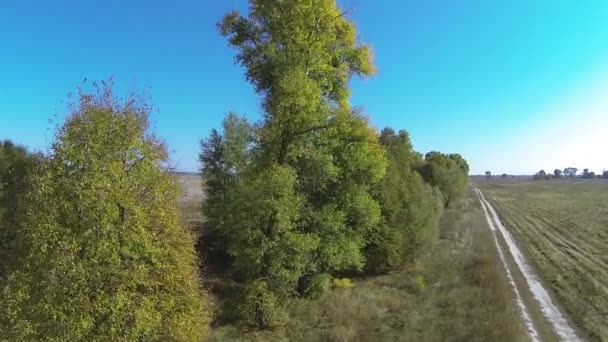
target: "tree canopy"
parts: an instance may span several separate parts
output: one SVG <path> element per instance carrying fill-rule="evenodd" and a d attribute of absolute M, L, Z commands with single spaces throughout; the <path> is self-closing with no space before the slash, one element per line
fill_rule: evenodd
<path fill-rule="evenodd" d="M 112 95 L 107 85 L 99 94 L 83 94 L 57 135 L 50 154 L 32 177 L 32 184 L 24 200 L 24 219 L 17 233 L 18 248 L 24 251 L 6 280 L 2 283 L 0 319 L 0 331 L 3 337 L 15 340 L 164 340 L 199 341 L 206 332 L 210 318 L 208 305 L 199 284 L 197 259 L 193 247 L 193 236 L 182 225 L 177 206 L 178 187 L 172 176 L 165 171 L 163 165 L 167 159 L 166 147 L 149 131 L 148 116 L 149 106 L 135 97 L 119 103 Z"/>
<path fill-rule="evenodd" d="M 26 192 L 30 185 L 29 178 L 32 169 L 36 167 L 39 157 L 29 152 L 23 147 L 15 144 L 8 140 L 0 142 L 0 279 L 2 279 L 14 263 L 20 252 L 17 247 L 17 231 L 23 216 L 22 203 Z"/>
<path fill-rule="evenodd" d="M 445 154 L 435 151 L 426 154 L 424 162 L 419 163 L 416 170 L 421 174 L 425 181 L 433 186 L 438 188 L 441 192 L 445 206 L 447 207 L 451 201 L 461 194 L 465 189 L 468 182 L 468 175 L 469 167 L 467 162 L 458 154 Z"/>
<path fill-rule="evenodd" d="M 366 247 L 367 271 L 373 273 L 380 273 L 396 269 L 406 261 L 411 260 L 415 253 L 432 241 L 437 231 L 438 219 L 441 206 L 441 201 L 439 193 L 433 190 L 414 169 L 415 164 L 419 161 L 419 156 L 414 151 L 407 131 L 402 130 L 397 134 L 392 128 L 384 128 L 380 135 L 380 141 L 387 151 L 389 161 L 385 177 L 374 187 L 373 192 L 375 198 L 379 201 L 382 213 L 382 220 L 371 233 Z"/>
<path fill-rule="evenodd" d="M 227 274 L 239 284 L 240 294 L 236 318 L 248 326 L 271 327 L 281 323 L 281 297 L 289 295 L 313 295 L 327 288 L 332 276 L 352 272 L 384 272 L 396 267 L 432 238 L 439 213 L 438 198 L 446 204 L 465 188 L 468 165 L 460 155 L 444 155 L 445 160 L 424 162 L 413 150 L 406 131 L 397 133 L 387 128 L 380 136 L 369 124 L 361 109 L 349 107 L 349 82 L 352 77 L 371 75 L 374 71 L 370 48 L 357 41 L 355 28 L 334 0 L 274 1 L 251 0 L 248 16 L 242 16 L 237 12 L 228 13 L 219 24 L 219 30 L 236 50 L 236 62 L 244 66 L 247 79 L 261 97 L 262 119 L 253 125 L 232 112 L 224 120 L 222 132 L 213 130 L 208 138 L 202 141 L 200 158 L 207 196 L 203 204 L 203 215 L 208 218 L 203 229 L 203 245 L 228 267 Z M 432 164 L 432 184 L 426 184 L 414 169 L 421 163 Z"/>

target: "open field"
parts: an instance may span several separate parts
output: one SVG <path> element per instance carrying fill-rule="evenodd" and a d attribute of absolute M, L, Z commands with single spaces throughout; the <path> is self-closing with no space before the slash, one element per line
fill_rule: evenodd
<path fill-rule="evenodd" d="M 496 209 L 502 221 L 514 234 L 519 244 L 545 283 L 574 322 L 591 340 L 608 341 L 608 182 L 600 180 L 583 180 L 569 181 L 563 180 L 543 181 L 497 180 L 477 181 L 476 185 L 485 193 L 486 197 Z"/>
<path fill-rule="evenodd" d="M 201 178 L 200 174 L 181 173 L 176 174 L 176 176 L 181 190 L 181 194 L 179 201 L 180 206 L 187 222 L 202 222 L 202 215 L 200 210 L 200 206 L 204 197 L 204 192 L 202 191 Z"/>
<path fill-rule="evenodd" d="M 289 305 L 290 316 L 286 328 L 279 331 L 247 332 L 233 325 L 215 326 L 211 341 L 454 341 L 527 341 L 526 333 L 522 326 L 515 298 L 495 249 L 492 237 L 479 202 L 472 189 L 470 189 L 445 212 L 441 222 L 439 239 L 433 248 L 401 271 L 384 276 L 354 279 L 355 287 L 351 289 L 336 289 L 316 300 L 295 299 Z M 194 204 L 183 201 L 184 210 L 192 210 Z M 222 280 L 214 279 L 205 279 L 208 286 Z"/>

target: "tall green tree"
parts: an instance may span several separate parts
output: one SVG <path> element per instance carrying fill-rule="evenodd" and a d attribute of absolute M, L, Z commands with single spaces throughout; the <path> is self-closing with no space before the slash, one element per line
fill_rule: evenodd
<path fill-rule="evenodd" d="M 23 203 L 24 195 L 29 187 L 29 176 L 38 163 L 38 157 L 28 151 L 23 147 L 15 144 L 8 140 L 0 142 L 0 279 L 3 278 L 13 264 L 15 260 L 22 252 L 18 247 L 16 239 L 23 217 Z"/>
<path fill-rule="evenodd" d="M 562 170 L 560 169 L 555 169 L 554 172 L 554 177 L 557 178 L 562 178 Z"/>
<path fill-rule="evenodd" d="M 578 169 L 573 167 L 568 167 L 564 169 L 563 174 L 568 178 L 575 178 L 578 171 Z"/>
<path fill-rule="evenodd" d="M 468 183 L 468 174 L 469 166 L 462 156 L 455 154 L 448 155 L 435 151 L 425 154 L 425 161 L 417 166 L 417 171 L 421 174 L 425 181 L 440 190 L 446 207 L 465 190 Z"/>
<path fill-rule="evenodd" d="M 223 121 L 223 133 L 213 129 L 209 137 L 201 142 L 201 151 L 199 157 L 202 167 L 203 187 L 206 197 L 202 204 L 202 209 L 206 220 L 201 235 L 205 253 L 211 266 L 226 267 L 230 264 L 231 259 L 228 249 L 228 240 L 231 235 L 229 231 L 239 226 L 242 218 L 238 215 L 243 212 L 243 199 L 244 183 L 251 160 L 251 152 L 254 140 L 254 129 L 244 117 L 241 117 L 231 111 Z"/>
<path fill-rule="evenodd" d="M 396 269 L 409 260 L 422 248 L 430 243 L 436 235 L 441 204 L 439 196 L 422 178 L 413 168 L 419 157 L 413 150 L 409 135 L 404 129 L 397 134 L 392 128 L 386 128 L 381 131 L 380 141 L 387 151 L 389 163 L 386 174 L 383 178 L 374 188 L 374 197 L 379 201 L 382 212 L 382 219 L 380 224 L 372 231 L 367 239 L 366 254 L 367 261 L 366 271 L 370 273 L 381 273 Z"/>
<path fill-rule="evenodd" d="M 134 96 L 123 103 L 113 97 L 107 85 L 99 94 L 83 94 L 57 135 L 51 154 L 32 178 L 32 185 L 24 201 L 26 216 L 18 239 L 24 254 L 2 285 L 0 296 L 0 335 L 10 340 L 150 340 L 199 341 L 207 331 L 209 322 L 209 306 L 199 284 L 197 260 L 193 245 L 193 235 L 182 226 L 177 206 L 178 186 L 175 179 L 164 168 L 168 155 L 165 147 L 149 130 L 148 118 L 149 106 Z"/>
<path fill-rule="evenodd" d="M 244 201 L 240 224 L 224 229 L 228 233 L 235 267 L 247 284 L 262 278 L 269 286 L 258 286 L 275 292 L 307 291 L 311 282 L 317 275 L 362 268 L 365 263 L 363 250 L 366 235 L 380 220 L 380 207 L 370 193 L 373 184 L 382 178 L 386 165 L 384 153 L 377 141 L 377 136 L 359 110 L 350 109 L 348 83 L 352 76 L 370 75 L 374 71 L 369 47 L 357 43 L 355 27 L 333 0 L 289 0 L 276 2 L 252 0 L 248 17 L 244 17 L 235 12 L 228 14 L 219 25 L 220 31 L 237 51 L 236 61 L 245 67 L 247 78 L 262 98 L 263 119 L 257 130 L 257 141 L 251 152 L 252 158 L 240 197 Z"/>

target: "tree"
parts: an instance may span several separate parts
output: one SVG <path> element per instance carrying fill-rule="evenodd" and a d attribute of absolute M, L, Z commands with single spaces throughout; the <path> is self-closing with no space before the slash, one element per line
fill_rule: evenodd
<path fill-rule="evenodd" d="M 562 170 L 558 169 L 555 169 L 553 175 L 554 173 L 554 177 L 557 178 L 562 178 Z"/>
<path fill-rule="evenodd" d="M 135 96 L 122 103 L 113 98 L 109 84 L 98 94 L 83 94 L 64 124 L 59 130 L 50 155 L 32 177 L 32 185 L 24 200 L 24 222 L 17 238 L 24 253 L 2 286 L 0 317 L 0 330 L 4 338 L 11 340 L 160 340 L 199 341 L 207 331 L 210 318 L 209 309 L 199 283 L 193 237 L 182 225 L 177 206 L 178 186 L 174 178 L 162 168 L 168 157 L 166 147 L 148 130 L 148 105 Z"/>
<path fill-rule="evenodd" d="M 490 171 L 486 171 L 485 174 L 486 178 L 489 179 L 492 177 L 492 173 Z"/>
<path fill-rule="evenodd" d="M 201 141 L 201 151 L 199 157 L 202 167 L 203 189 L 206 195 L 202 205 L 202 210 L 206 220 L 201 233 L 202 245 L 204 249 L 206 261 L 210 262 L 212 266 L 227 267 L 232 261 L 228 251 L 228 235 L 227 230 L 238 225 L 234 220 L 239 218 L 234 214 L 243 210 L 239 205 L 242 194 L 244 177 L 251 160 L 250 152 L 253 141 L 253 129 L 247 120 L 231 111 L 223 121 L 223 133 L 213 129 L 208 139 Z"/>
<path fill-rule="evenodd" d="M 413 151 L 408 132 L 402 129 L 397 135 L 392 128 L 386 128 L 381 131 L 380 141 L 387 151 L 389 163 L 385 177 L 374 187 L 374 197 L 379 201 L 382 212 L 381 223 L 370 233 L 365 251 L 367 260 L 366 269 L 369 273 L 381 273 L 396 269 L 412 257 L 435 237 L 437 230 L 439 214 L 441 207 L 438 194 L 427 184 L 422 179 L 414 169 L 414 164 L 419 157 Z"/>
<path fill-rule="evenodd" d="M 586 168 L 583 170 L 583 174 L 580 176 L 584 179 L 592 179 L 596 178 L 595 173 Z"/>
<path fill-rule="evenodd" d="M 504 173 L 503 173 L 501 177 L 504 179 L 508 178 L 508 174 Z"/>
<path fill-rule="evenodd" d="M 548 179 L 548 177 L 549 177 L 545 171 L 546 170 L 541 170 L 535 174 L 533 178 L 536 180 L 541 180 Z"/>
<path fill-rule="evenodd" d="M 448 155 L 439 152 L 433 151 L 426 154 L 424 162 L 418 164 L 416 170 L 420 173 L 424 180 L 432 186 L 438 188 L 442 195 L 446 207 L 465 190 L 468 180 L 468 165 L 461 164 L 460 159 L 464 160 L 460 156 Z"/>
<path fill-rule="evenodd" d="M 218 27 L 237 51 L 236 61 L 245 67 L 247 79 L 262 97 L 263 118 L 256 130 L 256 140 L 251 149 L 251 159 L 235 197 L 239 220 L 224 228 L 230 256 L 234 259 L 232 270 L 235 279 L 243 283 L 246 288 L 272 292 L 265 303 L 281 303 L 271 297 L 298 290 L 306 294 L 317 276 L 364 268 L 365 260 L 363 250 L 366 235 L 377 225 L 380 218 L 380 206 L 370 193 L 372 186 L 383 177 L 386 167 L 384 151 L 377 141 L 377 135 L 360 111 L 350 108 L 348 83 L 352 76 L 370 75 L 374 71 L 370 49 L 356 42 L 356 29 L 333 0 L 273 1 L 251 0 L 248 18 L 233 12 L 226 15 Z M 268 320 L 261 320 L 255 325 L 270 326 Z M 256 321 L 245 317 L 246 322 Z"/>
<path fill-rule="evenodd" d="M 0 282 L 11 266 L 15 263 L 15 259 L 21 254 L 16 242 L 17 231 L 23 218 L 23 197 L 29 187 L 29 176 L 32 170 L 36 167 L 38 160 L 37 156 L 28 152 L 24 147 L 16 145 L 8 140 L 0 142 Z"/>
<path fill-rule="evenodd" d="M 569 167 L 564 169 L 563 174 L 568 178 L 575 178 L 578 170 L 577 168 Z"/>
<path fill-rule="evenodd" d="M 608 170 L 604 170 L 602 176 L 604 179 L 608 179 Z"/>

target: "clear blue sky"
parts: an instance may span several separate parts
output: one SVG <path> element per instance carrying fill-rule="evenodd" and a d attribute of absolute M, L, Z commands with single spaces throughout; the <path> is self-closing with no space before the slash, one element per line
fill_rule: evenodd
<path fill-rule="evenodd" d="M 608 1 L 513 0 L 505 1 L 469 0 L 383 1 L 343 0 L 339 3 L 350 10 L 349 16 L 358 26 L 361 41 L 372 45 L 379 73 L 371 79 L 353 81 L 352 104 L 364 106 L 375 127 L 389 126 L 409 129 L 416 149 L 422 152 L 433 150 L 462 153 L 469 161 L 475 174 L 489 169 L 495 173 L 531 173 L 541 168 L 588 167 L 596 171 L 608 166 L 608 65 Z M 242 69 L 233 63 L 234 52 L 217 32 L 215 24 L 231 9 L 247 10 L 247 2 L 234 0 L 200 1 L 65 1 L 2 0 L 0 4 L 0 139 L 9 138 L 35 149 L 46 149 L 53 135 L 54 125 L 64 117 L 67 97 L 86 77 L 89 82 L 115 76 L 119 94 L 148 87 L 158 112 L 153 115 L 156 133 L 174 150 L 173 161 L 179 170 L 197 170 L 198 142 L 214 127 L 218 127 L 225 112 L 235 110 L 253 119 L 259 116 L 259 100 L 244 79 Z"/>

